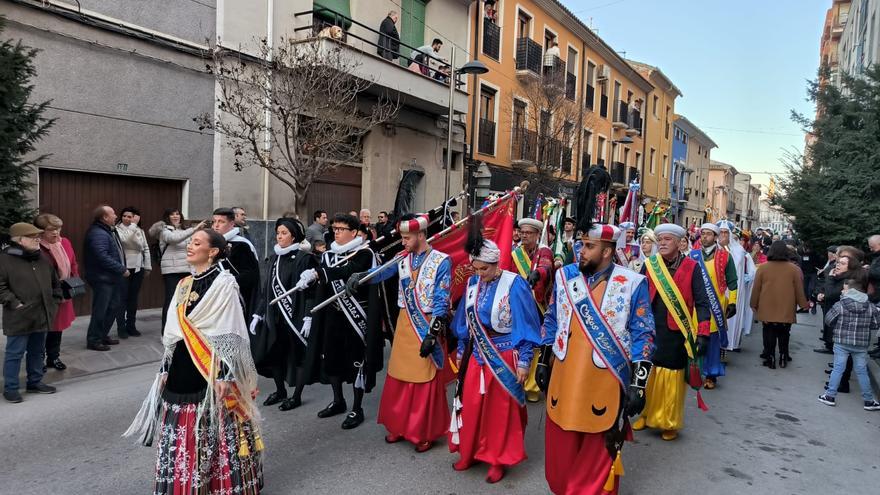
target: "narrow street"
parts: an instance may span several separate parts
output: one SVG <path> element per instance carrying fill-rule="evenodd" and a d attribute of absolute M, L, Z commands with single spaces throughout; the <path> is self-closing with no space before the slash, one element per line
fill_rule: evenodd
<path fill-rule="evenodd" d="M 818 334 L 818 316 L 798 315 L 801 323 L 793 329 L 791 346 L 794 360 L 787 369 L 768 370 L 759 365 L 760 328 L 745 340 L 743 353 L 732 355 L 727 375 L 716 390 L 703 392 L 710 409 L 706 414 L 697 410 L 693 394 L 689 397 L 685 429 L 676 442 L 663 442 L 656 432 L 637 432 L 636 443 L 625 446 L 622 494 L 742 493 L 804 494 L 861 492 L 880 477 L 877 441 L 880 436 L 880 414 L 863 411 L 855 378 L 852 394 L 841 394 L 835 409 L 816 402 L 825 376 L 822 370 L 829 357 L 811 352 Z M 485 467 L 479 465 L 462 474 L 451 470 L 456 457 L 442 443 L 421 456 L 405 444 L 387 445 L 382 441 L 384 430 L 374 422 L 380 391 L 370 395 L 365 405 L 368 423 L 353 431 L 340 430 L 341 417 L 320 421 L 314 414 L 330 401 L 329 387 L 311 387 L 304 394 L 305 403 L 300 409 L 284 413 L 273 407 L 265 409 L 265 494 L 309 493 L 456 494 L 485 493 L 548 494 L 543 474 L 543 406 L 531 405 L 527 444 L 530 459 L 511 470 L 503 481 L 494 487 L 484 483 Z M 0 463 L 7 467 L 0 476 L 2 492 L 23 495 L 54 493 L 96 493 L 137 494 L 150 492 L 155 449 L 135 446 L 120 436 L 136 411 L 155 370 L 154 363 L 58 381 L 59 394 L 44 396 L 26 395 L 24 404 L 0 404 Z M 157 332 L 148 328 L 144 339 L 157 338 Z"/>

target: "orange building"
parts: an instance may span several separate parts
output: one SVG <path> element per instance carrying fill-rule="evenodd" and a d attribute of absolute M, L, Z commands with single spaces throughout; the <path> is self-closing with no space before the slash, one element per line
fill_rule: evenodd
<path fill-rule="evenodd" d="M 648 198 L 651 202 L 647 205 L 650 209 L 656 201 L 668 200 L 669 194 L 673 136 L 672 129 L 675 113 L 675 99 L 683 94 L 657 67 L 634 61 L 628 61 L 637 71 L 651 82 L 654 88 L 648 95 L 647 100 L 648 104 L 645 112 L 646 130 L 644 139 L 645 151 L 645 164 L 641 182 L 643 198 Z"/>
<path fill-rule="evenodd" d="M 473 56 L 487 65 L 489 72 L 475 77 L 476 85 L 472 87 L 467 126 L 473 159 L 476 164 L 484 163 L 492 175 L 490 189 L 497 191 L 508 189 L 524 178 L 532 179 L 531 193 L 563 194 L 573 199 L 575 185 L 589 165 L 602 164 L 609 170 L 617 192 L 622 195 L 628 182 L 643 173 L 645 151 L 643 110 L 654 87 L 651 82 L 556 0 L 472 1 L 470 9 L 471 38 L 469 48 Z"/>

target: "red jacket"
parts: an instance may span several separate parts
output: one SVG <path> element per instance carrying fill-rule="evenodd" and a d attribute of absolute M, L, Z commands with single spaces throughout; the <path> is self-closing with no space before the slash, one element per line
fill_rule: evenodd
<path fill-rule="evenodd" d="M 58 306 L 57 312 L 53 321 L 51 331 L 62 331 L 70 327 L 75 318 L 75 312 L 72 299 L 62 300 Z M 70 276 L 79 276 L 79 273 L 75 253 L 70 242 L 67 238 L 62 237 L 59 242 L 70 260 Z M 55 260 L 47 249 L 41 247 L 41 251 L 57 271 L 57 265 Z"/>
<path fill-rule="evenodd" d="M 699 268 L 696 261 L 686 256 L 682 261 L 672 278 L 682 295 L 689 313 L 693 314 L 695 305 L 693 287 L 693 280 L 694 276 L 699 276 L 697 270 Z M 709 336 L 711 328 L 709 319 L 703 321 L 698 321 L 698 335 Z M 670 310 L 667 315 L 667 325 L 670 330 L 681 331 Z M 649 289 L 649 296 L 652 303 L 657 292 L 653 279 L 648 275 Z"/>

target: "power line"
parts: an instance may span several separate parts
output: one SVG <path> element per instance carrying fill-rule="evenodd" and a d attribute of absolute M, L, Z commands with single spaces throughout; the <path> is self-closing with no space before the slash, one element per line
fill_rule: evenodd
<path fill-rule="evenodd" d="M 89 112 L 64 108 L 47 105 L 46 108 L 64 112 L 84 115 L 102 118 L 131 123 L 156 127 L 204 135 L 212 135 L 212 133 L 166 125 L 157 123 L 143 121 Z"/>

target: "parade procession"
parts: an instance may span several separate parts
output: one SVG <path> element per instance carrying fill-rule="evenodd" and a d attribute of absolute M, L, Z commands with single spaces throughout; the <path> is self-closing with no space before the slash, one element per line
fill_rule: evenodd
<path fill-rule="evenodd" d="M 405 213 L 390 232 L 369 241 L 358 235 L 359 218 L 341 212 L 329 220 L 334 240 L 319 259 L 310 256 L 304 227 L 296 219 L 280 218 L 276 223 L 276 247 L 253 305 L 244 307 L 238 270 L 229 261 L 226 246 L 236 241 L 213 230 L 196 230 L 186 254 L 196 273 L 178 283 L 164 331 L 166 355 L 139 413 L 125 434 L 146 445 L 158 445 L 155 493 L 258 493 L 272 482 L 263 478 L 262 457 L 273 432 L 261 423 L 257 373 L 273 380 L 274 388 L 261 403 L 287 412 L 302 407 L 304 387 L 331 386 L 333 401 L 317 413 L 318 420 L 344 415 L 342 430 L 351 430 L 370 420 L 385 427 L 384 444 L 408 443 L 418 455 L 442 446 L 450 452 L 450 470 L 463 472 L 483 465 L 486 483 L 497 484 L 537 449 L 544 449 L 546 483 L 553 494 L 616 494 L 625 482 L 624 453 L 626 444 L 657 429 L 663 441 L 674 442 L 685 429 L 686 398 L 692 394 L 700 412 L 709 410 L 702 390 L 714 390 L 735 345 L 751 329 L 735 318 L 737 297 L 749 300 L 748 290 L 737 290 L 736 228 L 725 222 L 703 224 L 694 242 L 683 227 L 661 221 L 651 229 L 638 226 L 638 218 L 615 225 L 606 203 L 611 178 L 603 167 L 591 168 L 572 199 L 535 196 L 528 216 L 517 219 L 515 213 L 528 192 L 528 182 L 484 202 L 483 206 L 454 222 L 449 210 L 461 194 L 427 213 Z M 385 371 L 378 411 L 364 409 L 364 396 L 377 387 L 377 373 Z M 525 445 L 526 429 L 543 428 L 543 445 Z M 526 404 L 541 402 L 539 417 L 530 419 Z M 348 409 L 343 384 L 352 385 L 353 403 Z M 639 245 L 634 239 L 656 238 L 656 246 Z M 223 223 L 225 210 L 214 215 Z M 639 272 L 628 268 L 638 260 Z"/>

